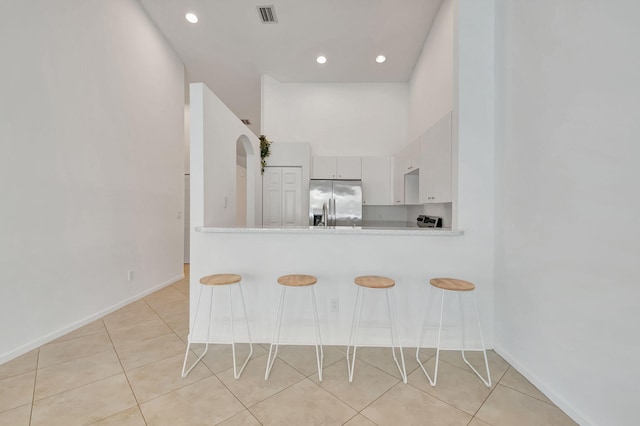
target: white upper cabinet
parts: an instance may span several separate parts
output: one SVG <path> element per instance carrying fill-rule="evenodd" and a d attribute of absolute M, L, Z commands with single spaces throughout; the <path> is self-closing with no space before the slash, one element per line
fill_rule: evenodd
<path fill-rule="evenodd" d="M 312 172 L 311 179 L 336 179 L 336 157 L 318 156 L 313 156 L 312 161 Z"/>
<path fill-rule="evenodd" d="M 361 157 L 337 157 L 336 160 L 337 168 L 336 166 L 337 178 L 340 179 L 362 179 L 362 174 Z"/>
<path fill-rule="evenodd" d="M 404 159 L 399 152 L 397 155 L 393 157 L 393 174 L 392 172 L 393 187 L 392 196 L 394 205 L 404 205 L 404 170 L 406 166 Z"/>
<path fill-rule="evenodd" d="M 419 163 L 419 140 L 416 140 L 405 147 L 394 157 L 393 180 L 393 204 L 398 205 L 405 204 L 405 175 L 409 173 L 416 173 L 420 166 Z"/>
<path fill-rule="evenodd" d="M 392 205 L 391 188 L 391 157 L 362 157 L 362 181 L 363 205 Z"/>
<path fill-rule="evenodd" d="M 312 160 L 312 179 L 349 179 L 358 180 L 362 178 L 362 172 L 361 157 L 346 157 L 324 156 L 314 156 Z"/>
<path fill-rule="evenodd" d="M 452 201 L 452 124 L 451 113 L 448 113 L 425 133 L 420 137 L 420 163 L 419 186 L 419 199 L 420 203 L 443 203 Z"/>

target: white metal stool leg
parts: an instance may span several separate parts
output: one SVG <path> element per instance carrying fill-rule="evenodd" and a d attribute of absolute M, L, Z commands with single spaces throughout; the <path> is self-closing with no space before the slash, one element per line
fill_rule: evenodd
<path fill-rule="evenodd" d="M 274 330 L 271 345 L 270 343 L 269 354 L 265 374 L 265 380 L 267 380 L 269 376 L 274 363 L 277 356 L 278 346 L 280 331 L 282 316 L 286 287 L 281 287 L 281 293 L 276 318 L 276 322 L 274 326 Z M 271 353 L 275 345 L 275 352 Z"/>
<path fill-rule="evenodd" d="M 361 287 L 358 287 L 356 299 L 356 306 L 354 310 L 354 314 L 351 326 L 350 333 L 346 355 L 349 379 L 349 382 L 352 382 L 353 378 L 354 369 L 357 347 L 357 342 L 360 323 L 362 303 L 363 295 Z M 355 331 L 356 329 L 355 340 L 353 343 L 353 355 L 350 359 L 350 349 L 352 342 L 352 338 L 354 326 L 355 324 Z M 356 316 L 357 318 L 357 324 L 356 321 Z"/>
<path fill-rule="evenodd" d="M 480 337 L 487 375 L 487 380 L 470 364 L 465 355 L 465 328 L 464 310 L 462 304 L 461 293 L 459 293 L 458 296 L 460 308 L 461 321 L 462 337 L 462 347 L 461 351 L 462 357 L 464 361 L 475 373 L 482 381 L 487 387 L 491 387 L 491 379 L 487 356 L 482 333 L 480 325 L 480 321 L 479 314 L 475 297 L 475 294 L 473 294 L 473 300 Z"/>
<path fill-rule="evenodd" d="M 284 308 L 286 286 L 281 287 L 281 294 L 276 317 L 276 322 L 274 326 L 274 330 L 265 372 L 265 380 L 268 380 L 271 371 L 276 359 L 280 340 L 280 334 L 282 319 Z M 322 374 L 324 354 L 323 351 L 318 312 L 317 307 L 314 289 L 312 285 L 310 288 L 315 335 L 316 339 L 315 344 L 316 357 L 319 380 L 322 381 Z"/>
<path fill-rule="evenodd" d="M 314 286 L 310 286 L 311 294 L 312 305 L 314 318 L 314 324 L 316 336 L 316 342 L 315 347 L 319 381 L 322 381 L 323 359 L 324 357 L 322 344 L 317 307 L 315 296 Z"/>
<path fill-rule="evenodd" d="M 208 347 L 211 342 L 211 332 L 213 299 L 214 288 L 210 287 L 209 321 L 207 328 L 207 339 L 205 343 L 205 350 L 198 358 L 189 369 L 185 371 L 192 338 L 193 330 L 197 321 L 202 293 L 202 287 L 201 285 L 196 307 L 196 311 L 191 329 L 189 334 L 187 348 L 183 365 L 181 377 L 185 378 L 197 364 L 198 362 L 202 360 L 208 351 Z M 234 378 L 238 379 L 242 373 L 253 353 L 252 343 L 249 329 L 248 318 L 246 314 L 246 309 L 240 283 L 238 281 L 238 288 L 240 292 L 241 299 L 244 317 L 246 321 L 250 351 L 239 372 L 237 369 L 235 347 L 235 335 L 233 317 L 233 310 L 231 290 L 231 285 L 229 285 L 229 306 L 230 312 L 231 338 L 232 356 L 234 372 Z"/>
<path fill-rule="evenodd" d="M 466 340 L 465 323 L 464 310 L 462 302 L 462 294 L 458 291 L 458 298 L 460 313 L 461 339 L 461 353 L 464 361 L 482 381 L 487 387 L 491 387 L 491 379 L 486 350 L 480 325 L 480 320 L 474 293 L 473 297 L 473 301 L 480 337 L 487 375 L 487 379 L 483 378 L 481 374 L 475 369 L 467 359 L 465 354 Z M 422 340 L 432 302 L 432 297 L 430 296 L 429 303 L 419 340 L 418 347 L 416 351 L 416 359 L 419 365 L 430 382 L 431 386 L 435 386 L 437 382 L 438 367 L 439 361 L 440 346 L 442 331 L 443 310 L 444 306 L 444 298 L 445 294 L 448 290 L 441 289 L 440 313 L 436 353 L 436 357 L 434 375 L 433 380 L 426 370 L 423 363 L 419 360 L 419 351 L 422 345 Z"/>
<path fill-rule="evenodd" d="M 236 357 L 235 346 L 235 338 L 233 318 L 232 300 L 231 293 L 231 286 L 229 286 L 229 297 L 230 319 L 231 331 L 232 341 L 231 339 L 233 365 L 234 373 L 234 378 L 237 379 L 239 378 L 251 357 L 253 353 L 252 341 L 250 334 L 248 319 L 241 286 L 238 282 L 238 289 L 240 294 L 244 317 L 246 322 L 249 344 L 250 351 L 247 357 L 239 371 L 237 371 Z"/>
<path fill-rule="evenodd" d="M 389 292 L 390 288 L 386 288 L 386 299 L 388 311 L 391 343 L 392 356 L 404 383 L 407 383 L 407 378 L 402 346 L 401 345 L 395 300 Z M 360 324 L 363 296 L 363 287 L 358 287 L 356 299 L 356 305 L 352 322 L 346 355 L 349 379 L 352 383 L 355 366 L 355 362 L 357 350 L 357 344 Z M 394 327 L 396 335 L 401 358 L 401 362 L 398 361 L 395 350 Z M 350 349 L 353 344 L 353 355 L 350 354 Z M 355 325 L 355 339 L 352 338 Z"/>
<path fill-rule="evenodd" d="M 210 289 L 211 295 L 210 294 L 209 317 L 209 321 L 207 329 L 207 341 L 205 345 L 205 350 L 196 360 L 186 372 L 185 371 L 187 361 L 192 340 L 192 334 L 196 324 L 200 306 L 200 302 L 202 294 L 202 287 L 201 285 L 196 306 L 196 312 L 194 316 L 194 321 L 190 330 L 188 337 L 188 342 L 182 369 L 181 377 L 185 378 L 198 363 L 198 362 L 202 360 L 207 353 L 210 339 L 210 331 L 212 315 L 213 295 L 213 288 Z"/>
<path fill-rule="evenodd" d="M 437 379 L 439 359 L 440 345 L 442 328 L 442 324 L 444 303 L 444 297 L 445 291 L 441 290 L 440 312 L 439 319 L 439 324 L 437 341 L 436 352 L 436 357 L 434 374 L 434 378 L 432 379 L 426 370 L 423 363 L 419 359 L 418 354 L 420 349 L 419 345 L 416 351 L 416 360 L 432 386 L 436 386 Z M 423 326 L 423 330 L 429 313 L 427 310 L 426 314 L 425 323 Z M 433 293 L 431 290 L 430 300 Z M 431 304 L 431 300 L 429 303 Z"/>
<path fill-rule="evenodd" d="M 395 300 L 391 291 L 391 287 L 386 290 L 386 296 L 389 318 L 390 326 L 391 342 L 392 346 L 391 348 L 394 361 L 400 373 L 403 383 L 407 384 L 407 377 L 403 353 L 403 350 L 401 342 L 400 337 Z M 402 368 L 401 368 L 396 356 L 395 350 L 394 339 L 394 334 L 393 332 L 394 326 L 392 318 L 392 307 L 393 309 L 393 317 L 395 320 L 395 330 L 396 332 L 399 350 L 400 351 Z"/>
<path fill-rule="evenodd" d="M 426 330 L 429 317 L 432 311 L 433 305 L 433 291 L 431 287 L 429 290 L 429 294 L 427 308 L 425 314 L 424 320 L 422 326 L 418 340 L 418 344 L 416 349 L 416 353 L 415 357 L 418 364 L 424 369 L 422 361 L 420 359 L 420 354 L 419 354 L 424 339 L 424 335 Z"/>

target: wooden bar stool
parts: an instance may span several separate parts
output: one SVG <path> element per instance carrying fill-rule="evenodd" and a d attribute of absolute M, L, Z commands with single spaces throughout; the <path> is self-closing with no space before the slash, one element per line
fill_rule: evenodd
<path fill-rule="evenodd" d="M 206 354 L 210 343 L 214 343 L 211 339 L 210 333 L 211 329 L 213 297 L 214 288 L 220 286 L 228 286 L 229 292 L 229 304 L 231 328 L 231 341 L 234 376 L 235 380 L 239 378 L 252 355 L 253 350 L 248 321 L 242 290 L 240 283 L 242 279 L 240 275 L 232 274 L 216 274 L 206 276 L 200 279 L 200 287 L 194 320 L 192 324 L 188 338 L 188 342 L 182 370 L 182 378 L 185 378 L 196 365 Z M 239 371 L 237 371 L 235 347 L 235 338 L 233 322 L 233 312 L 232 305 L 231 288 L 233 284 L 237 284 L 241 299 L 243 312 L 247 327 L 247 333 L 249 342 L 250 352 Z M 209 321 L 207 328 L 207 342 L 193 341 L 193 332 L 198 316 L 203 287 L 210 287 Z M 186 365 L 191 343 L 206 343 L 205 350 L 189 369 L 185 372 Z"/>
<path fill-rule="evenodd" d="M 269 354 L 265 374 L 265 381 L 269 376 L 277 355 L 280 335 L 280 331 L 286 291 L 287 287 L 309 287 L 311 294 L 312 307 L 316 339 L 315 348 L 319 380 L 322 381 L 323 351 L 319 323 L 314 287 L 318 279 L 314 276 L 293 274 L 295 275 L 285 275 L 278 278 L 277 282 L 282 286 L 272 341 L 269 350 Z M 272 353 L 272 351 L 275 345 L 275 349 Z"/>
<path fill-rule="evenodd" d="M 352 382 L 354 371 L 358 336 L 362 306 L 363 292 L 363 288 L 380 290 L 379 289 L 385 290 L 389 319 L 391 339 L 391 348 L 394 361 L 400 373 L 404 383 L 407 384 L 407 378 L 402 346 L 400 340 L 396 308 L 394 299 L 391 291 L 395 285 L 395 281 L 389 278 L 380 276 L 358 276 L 354 281 L 358 288 L 353 319 L 351 327 L 346 357 L 349 377 L 349 382 Z M 395 320 L 395 328 L 399 350 L 400 351 L 402 368 L 397 359 L 395 351 L 394 330 L 392 316 Z M 355 339 L 353 342 L 353 356 L 350 358 L 350 348 L 352 345 L 354 326 L 355 324 Z"/>
<path fill-rule="evenodd" d="M 434 376 L 432 380 L 419 358 L 419 352 L 422 345 L 422 342 L 433 298 L 430 297 L 429 304 L 419 339 L 419 343 L 416 352 L 416 360 L 432 386 L 436 385 L 437 380 L 440 346 L 445 293 L 457 292 L 460 307 L 460 311 L 462 339 L 462 346 L 461 351 L 463 360 L 475 373 L 487 387 L 491 387 L 491 379 L 484 342 L 480 325 L 480 320 L 474 293 L 473 301 L 478 327 L 480 333 L 481 349 L 469 349 L 467 350 L 482 351 L 484 355 L 485 366 L 487 373 L 487 380 L 485 380 L 477 370 L 470 364 L 465 355 L 465 341 L 464 310 L 462 304 L 462 293 L 467 292 L 473 292 L 475 288 L 474 284 L 470 282 L 458 279 L 448 278 L 435 278 L 430 280 L 432 294 L 434 288 L 441 290 L 440 312 Z"/>

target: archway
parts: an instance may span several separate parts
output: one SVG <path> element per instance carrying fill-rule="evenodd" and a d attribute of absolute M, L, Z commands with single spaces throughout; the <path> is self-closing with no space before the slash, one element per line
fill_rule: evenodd
<path fill-rule="evenodd" d="M 236 226 L 255 226 L 255 185 L 256 161 L 255 152 L 247 135 L 241 135 L 236 142 Z"/>

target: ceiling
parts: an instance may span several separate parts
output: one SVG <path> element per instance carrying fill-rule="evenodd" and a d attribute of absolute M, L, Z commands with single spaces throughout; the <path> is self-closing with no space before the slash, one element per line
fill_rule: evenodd
<path fill-rule="evenodd" d="M 184 62 L 189 82 L 205 82 L 238 117 L 251 120 L 250 130 L 260 135 L 260 75 L 267 74 L 282 82 L 407 82 L 410 76 L 442 0 L 165 0 L 140 0 L 145 9 Z M 263 24 L 256 6 L 274 5 L 278 23 Z M 184 19 L 187 12 L 194 12 L 200 20 L 197 24 L 191 24 Z M 325 65 L 316 64 L 315 57 L 322 54 L 328 59 Z M 385 63 L 377 64 L 374 59 L 379 53 L 388 57 Z"/>

